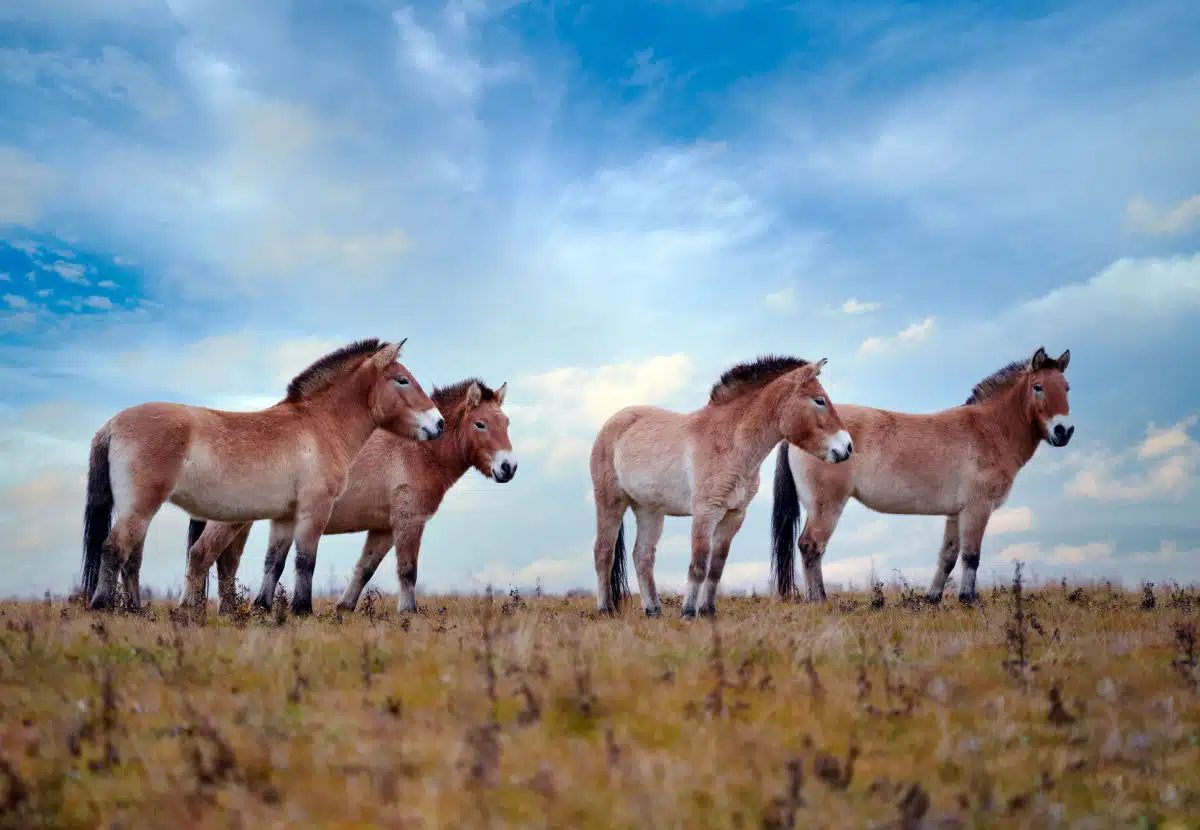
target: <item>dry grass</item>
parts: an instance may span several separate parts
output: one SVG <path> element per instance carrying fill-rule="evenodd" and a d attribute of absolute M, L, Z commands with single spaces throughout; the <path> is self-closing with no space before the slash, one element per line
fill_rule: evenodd
<path fill-rule="evenodd" d="M 1200 811 L 1200 647 L 1195 640 L 1200 601 L 1187 592 L 1158 589 L 1156 602 L 1144 608 L 1143 594 L 1067 586 L 1024 593 L 1017 616 L 1012 588 L 990 592 L 976 608 L 921 606 L 903 594 L 840 596 L 821 608 L 762 598 L 726 598 L 718 621 L 679 622 L 677 599 L 657 621 L 630 609 L 618 619 L 595 619 L 588 598 L 426 598 L 422 612 L 405 620 L 384 611 L 393 600 L 372 596 L 365 614 L 296 621 L 283 614 L 185 623 L 160 604 L 143 615 L 93 614 L 63 603 L 0 603 L 0 827 L 183 826 L 644 827 L 1049 826 L 1191 826 Z"/>

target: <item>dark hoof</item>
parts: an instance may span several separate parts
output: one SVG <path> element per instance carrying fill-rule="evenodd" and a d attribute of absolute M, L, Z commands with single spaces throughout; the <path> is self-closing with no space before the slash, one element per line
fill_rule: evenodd
<path fill-rule="evenodd" d="M 273 605 L 272 601 L 266 598 L 262 595 L 258 595 L 252 604 L 254 609 L 265 611 L 269 611 L 272 609 Z"/>
<path fill-rule="evenodd" d="M 355 609 L 355 605 L 339 602 L 336 607 L 337 611 L 345 613 L 353 613 Z"/>
<path fill-rule="evenodd" d="M 652 609 L 646 609 L 644 613 L 647 618 L 662 618 L 662 612 L 661 608 L 654 608 Z"/>
<path fill-rule="evenodd" d="M 978 604 L 978 594 L 959 594 L 958 600 L 961 605 L 969 607 Z"/>
<path fill-rule="evenodd" d="M 293 600 L 290 609 L 293 616 L 303 617 L 312 615 L 313 611 L 311 600 L 305 601 L 301 601 Z"/>
<path fill-rule="evenodd" d="M 689 620 L 691 619 L 695 619 L 696 615 L 695 609 L 684 607 L 681 612 L 681 618 Z"/>
<path fill-rule="evenodd" d="M 113 603 L 111 597 L 101 596 L 98 595 L 93 597 L 89 604 L 89 608 L 96 611 L 111 610 Z"/>
<path fill-rule="evenodd" d="M 924 596 L 924 600 L 927 604 L 936 606 L 941 604 L 943 598 L 941 594 L 935 595 L 928 594 Z"/>
<path fill-rule="evenodd" d="M 701 607 L 698 612 L 698 616 L 705 618 L 714 618 L 717 614 L 716 608 L 712 605 L 707 607 Z"/>

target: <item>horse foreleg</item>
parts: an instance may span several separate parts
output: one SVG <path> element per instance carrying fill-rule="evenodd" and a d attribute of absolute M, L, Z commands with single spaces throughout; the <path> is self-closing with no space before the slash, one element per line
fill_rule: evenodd
<path fill-rule="evenodd" d="M 268 546 L 264 562 L 263 580 L 258 594 L 254 602 L 254 607 L 266 610 L 271 610 L 277 585 L 283 572 L 287 556 L 294 538 L 295 524 L 290 520 L 276 520 L 271 522 Z"/>
<path fill-rule="evenodd" d="M 295 539 L 296 543 L 295 573 L 296 579 L 291 604 L 292 614 L 299 616 L 307 616 L 312 614 L 312 581 L 315 570 L 319 541 L 332 510 L 333 500 L 309 507 L 297 522 Z"/>
<path fill-rule="evenodd" d="M 808 510 L 803 529 L 797 543 L 803 566 L 807 600 L 815 602 L 824 601 L 827 597 L 823 579 L 822 561 L 830 538 L 835 530 L 845 503 L 841 501 L 830 504 L 814 503 Z"/>
<path fill-rule="evenodd" d="M 706 577 L 702 587 L 698 611 L 701 616 L 710 616 L 716 614 L 715 601 L 718 585 L 721 578 L 732 540 L 740 528 L 745 518 L 745 509 L 728 511 L 714 528 L 711 554 L 709 559 Z"/>
<path fill-rule="evenodd" d="M 656 547 L 663 531 L 664 515 L 647 509 L 635 509 L 637 528 L 633 556 L 640 594 L 644 612 L 649 617 L 661 617 L 661 604 L 658 597 L 653 573 L 655 561 Z"/>
<path fill-rule="evenodd" d="M 976 575 L 980 560 L 981 544 L 991 512 L 991 508 L 975 509 L 968 508 L 958 515 L 959 530 L 959 546 L 963 568 L 959 597 L 961 603 L 972 603 L 977 599 L 976 586 Z"/>
<path fill-rule="evenodd" d="M 241 525 L 234 525 L 218 522 L 208 522 L 200 535 L 189 549 L 185 589 L 180 601 L 180 608 L 192 608 L 198 610 L 206 607 L 206 586 L 209 572 L 213 564 L 241 530 Z"/>
<path fill-rule="evenodd" d="M 394 529 L 394 539 L 397 555 L 397 571 L 399 582 L 399 590 L 398 611 L 402 613 L 416 612 L 415 589 L 420 542 L 425 522 L 419 522 L 398 523 Z"/>
<path fill-rule="evenodd" d="M 363 590 L 392 546 L 392 536 L 389 530 L 372 530 L 367 533 L 362 552 L 353 572 L 351 579 L 337 605 L 338 610 L 353 611 Z"/>
<path fill-rule="evenodd" d="M 222 615 L 233 614 L 238 608 L 236 576 L 252 526 L 247 522 L 236 535 L 233 540 L 217 558 L 219 608 L 218 613 Z"/>
<path fill-rule="evenodd" d="M 938 561 L 926 599 L 933 603 L 939 603 L 942 598 L 946 582 L 957 561 L 959 554 L 960 535 L 958 515 L 947 517 L 942 545 L 939 552 Z"/>
<path fill-rule="evenodd" d="M 681 616 L 686 619 L 694 618 L 697 612 L 700 590 L 707 574 L 712 551 L 713 534 L 726 510 L 710 510 L 703 512 L 695 512 L 693 516 L 691 536 L 692 555 L 688 570 L 688 587 L 681 611 Z"/>

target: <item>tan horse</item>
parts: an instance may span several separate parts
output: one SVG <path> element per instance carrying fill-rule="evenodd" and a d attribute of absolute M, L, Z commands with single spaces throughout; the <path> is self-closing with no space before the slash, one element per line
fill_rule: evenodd
<path fill-rule="evenodd" d="M 424 527 L 439 507 L 447 491 L 472 467 L 501 484 L 512 480 L 518 467 L 508 435 L 509 420 L 502 410 L 507 384 L 494 391 L 478 379 L 470 379 L 434 391 L 431 397 L 448 421 L 444 439 L 431 444 L 417 444 L 380 430 L 371 437 L 352 465 L 346 490 L 336 502 L 325 531 L 328 535 L 367 531 L 367 537 L 351 581 L 338 604 L 339 609 L 353 611 L 360 594 L 394 543 L 400 586 L 399 611 L 416 611 L 415 588 L 419 550 Z M 200 535 L 198 548 L 204 561 L 212 561 L 214 550 L 220 552 L 217 561 L 221 613 L 232 611 L 235 592 L 235 578 L 250 526 L 210 523 Z M 272 571 L 264 576 L 263 596 L 270 597 L 284 565 L 284 555 L 271 560 Z"/>
<path fill-rule="evenodd" d="M 130 604 L 139 605 L 139 573 L 145 535 L 152 517 L 168 501 L 201 518 L 238 522 L 269 517 L 298 540 L 297 570 L 303 583 L 310 586 L 317 545 L 335 499 L 344 488 L 350 464 L 377 426 L 422 440 L 441 437 L 443 417 L 406 368 L 396 361 L 402 344 L 388 344 L 372 339 L 351 344 L 320 359 L 290 382 L 286 399 L 264 411 L 240 413 L 167 403 L 147 403 L 121 411 L 99 430 L 92 442 L 84 531 L 83 588 L 94 609 L 112 606 L 117 573 L 120 568 Z M 311 608 L 307 592 L 298 587 L 295 608 L 300 614 Z M 109 529 L 114 507 L 117 521 Z"/>
<path fill-rule="evenodd" d="M 791 357 L 767 357 L 729 369 L 711 390 L 709 404 L 687 415 L 647 406 L 628 407 L 615 414 L 602 428 L 592 449 L 591 466 L 597 522 L 594 554 L 600 612 L 614 613 L 627 590 L 624 586 L 623 514 L 631 506 L 638 521 L 634 560 L 645 615 L 662 615 L 653 575 L 655 552 L 665 516 L 692 516 L 692 556 L 688 574 L 688 592 L 682 608 L 683 618 L 715 614 L 715 596 L 732 540 L 759 485 L 759 467 L 773 446 L 786 439 L 823 461 L 839 462 L 851 457 L 851 439 L 817 378 L 824 361 L 813 364 Z"/>
<path fill-rule="evenodd" d="M 794 592 L 794 549 L 798 546 L 803 561 L 808 600 L 826 599 L 820 562 L 848 498 L 853 497 L 871 509 L 890 514 L 944 515 L 948 517 L 937 567 L 927 598 L 939 603 L 948 576 L 961 552 L 963 567 L 959 600 L 974 602 L 981 544 L 991 513 L 1005 502 L 1017 472 L 1029 461 L 1042 440 L 1054 447 L 1066 446 L 1075 431 L 1069 422 L 1068 384 L 1064 375 L 1070 359 L 1069 350 L 1054 360 L 1040 347 L 1030 360 L 1014 362 L 977 384 L 965 405 L 929 415 L 906 414 L 846 404 L 840 408 L 857 450 L 853 462 L 839 467 L 813 463 L 794 447 L 780 446 L 776 469 L 772 531 L 776 588 L 783 597 Z M 801 505 L 808 516 L 797 544 L 795 531 Z"/>

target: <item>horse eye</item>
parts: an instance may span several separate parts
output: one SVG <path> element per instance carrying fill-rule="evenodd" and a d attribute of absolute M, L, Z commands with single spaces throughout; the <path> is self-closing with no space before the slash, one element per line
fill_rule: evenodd
<path fill-rule="evenodd" d="M 396 384 L 401 387 L 408 386 L 410 382 L 406 377 L 398 377 L 394 380 Z"/>
<path fill-rule="evenodd" d="M 487 428 L 483 421 L 476 421 L 474 424 L 475 428 L 479 430 L 483 430 Z"/>
<path fill-rule="evenodd" d="M 1043 389 L 1042 385 L 1038 384 L 1033 385 L 1033 390 L 1038 393 L 1042 393 Z"/>
<path fill-rule="evenodd" d="M 820 407 L 826 407 L 826 402 L 825 398 L 821 397 L 817 397 L 813 399 L 815 404 Z"/>

